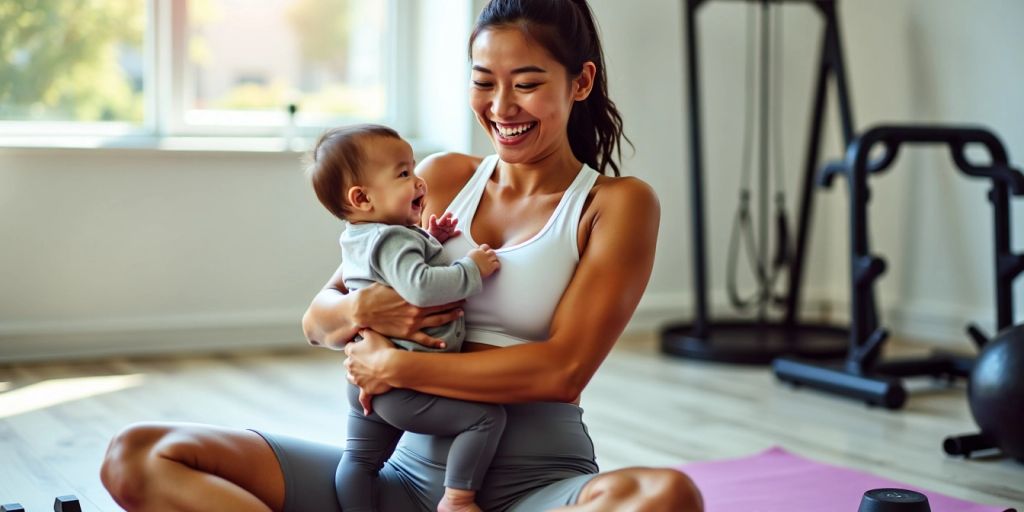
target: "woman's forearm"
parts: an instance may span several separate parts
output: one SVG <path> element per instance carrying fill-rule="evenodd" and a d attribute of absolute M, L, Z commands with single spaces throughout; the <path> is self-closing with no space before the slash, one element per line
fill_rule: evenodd
<path fill-rule="evenodd" d="M 355 320 L 354 307 L 355 303 L 353 294 L 346 294 L 335 288 L 325 288 L 318 293 L 305 313 L 302 320 L 303 331 L 310 344 L 316 345 L 338 350 L 355 337 L 359 327 Z"/>
<path fill-rule="evenodd" d="M 558 347 L 542 342 L 525 344 L 494 350 L 443 354 L 397 350 L 390 350 L 382 371 L 384 380 L 393 387 L 413 389 L 422 392 L 456 399 L 495 403 L 513 403 L 537 401 L 572 402 L 578 397 L 585 383 L 577 383 L 573 376 L 579 374 L 574 364 L 565 362 L 573 358 L 557 353 Z"/>

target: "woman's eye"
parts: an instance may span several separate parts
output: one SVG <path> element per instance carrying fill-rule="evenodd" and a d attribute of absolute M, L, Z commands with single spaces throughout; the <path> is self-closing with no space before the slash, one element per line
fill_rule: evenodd
<path fill-rule="evenodd" d="M 475 81 L 472 81 L 473 85 L 478 88 L 488 88 L 492 86 L 493 85 L 489 82 L 478 81 L 474 80 Z"/>
<path fill-rule="evenodd" d="M 535 88 L 540 84 L 534 83 L 520 83 L 522 84 L 517 84 L 517 88 L 524 90 L 530 90 Z"/>

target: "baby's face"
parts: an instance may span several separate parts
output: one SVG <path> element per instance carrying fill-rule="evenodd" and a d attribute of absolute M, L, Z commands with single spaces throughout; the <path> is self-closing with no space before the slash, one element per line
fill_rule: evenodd
<path fill-rule="evenodd" d="M 415 163 L 411 146 L 405 140 L 385 137 L 371 137 L 366 140 L 364 148 L 365 158 L 364 174 L 366 181 L 364 187 L 374 210 L 369 214 L 375 222 L 397 225 L 420 225 L 426 191 L 426 183 L 413 173 Z"/>

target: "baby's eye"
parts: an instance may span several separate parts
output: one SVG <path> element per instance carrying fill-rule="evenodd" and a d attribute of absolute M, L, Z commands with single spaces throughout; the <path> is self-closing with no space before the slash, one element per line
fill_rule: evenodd
<path fill-rule="evenodd" d="M 400 172 L 399 177 L 408 177 L 410 174 L 409 170 L 404 170 Z"/>

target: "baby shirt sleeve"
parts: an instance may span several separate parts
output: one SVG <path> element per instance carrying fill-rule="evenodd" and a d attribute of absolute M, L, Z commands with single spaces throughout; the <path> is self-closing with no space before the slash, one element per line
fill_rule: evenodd
<path fill-rule="evenodd" d="M 426 261 L 428 240 L 416 231 L 403 226 L 388 226 L 380 231 L 371 251 L 371 267 L 379 274 L 383 281 L 394 289 L 408 302 L 419 307 L 426 307 L 445 304 L 464 299 L 482 291 L 482 280 L 478 266 L 468 257 L 461 258 L 450 265 L 430 266 Z"/>

